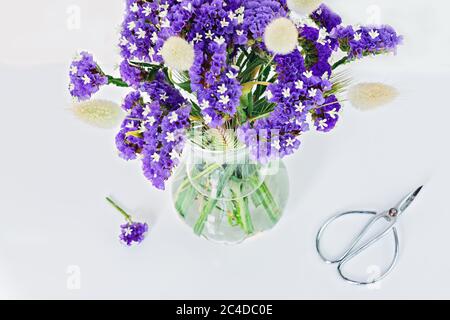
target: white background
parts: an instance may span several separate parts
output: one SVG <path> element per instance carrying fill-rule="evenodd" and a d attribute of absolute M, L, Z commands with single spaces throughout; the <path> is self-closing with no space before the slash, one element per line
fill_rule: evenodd
<path fill-rule="evenodd" d="M 68 110 L 71 100 L 67 92 L 67 71 L 71 58 L 79 48 L 93 52 L 106 71 L 112 73 L 118 60 L 116 45 L 124 0 L 42 0 L 7 2 L 0 12 L 1 47 L 0 56 L 1 137 L 0 180 L 0 298 L 54 298 L 63 299 L 96 298 L 166 298 L 193 299 L 232 298 L 303 299 L 326 298 L 345 299 L 450 298 L 450 259 L 448 255 L 450 214 L 448 203 L 449 159 L 449 130 L 450 37 L 448 20 L 449 2 L 445 0 L 371 0 L 327 1 L 349 24 L 377 22 L 392 24 L 406 39 L 397 56 L 371 59 L 355 64 L 350 68 L 355 81 L 381 81 L 398 87 L 401 95 L 394 103 L 376 111 L 362 114 L 347 104 L 337 129 L 326 135 L 312 133 L 304 137 L 301 150 L 286 160 L 290 176 L 290 198 L 285 215 L 275 229 L 237 246 L 220 246 L 196 237 L 177 217 L 171 206 L 170 192 L 157 191 L 144 179 L 138 163 L 128 163 L 118 158 L 114 146 L 115 131 L 92 128 L 76 120 Z M 399 227 L 402 244 L 399 264 L 392 275 L 375 288 L 350 286 L 338 278 L 334 267 L 323 264 L 315 252 L 314 239 L 318 228 L 327 217 L 342 210 L 361 208 L 384 210 L 420 184 L 425 184 L 425 189 L 403 218 Z M 125 248 L 117 240 L 121 218 L 104 200 L 105 195 L 112 195 L 140 220 L 148 221 L 152 227 L 147 240 L 139 247 Z M 96 96 L 120 102 L 125 90 L 105 89 Z M 68 17 L 80 8 L 80 29 L 68 28 Z M 80 289 L 70 285 L 79 271 Z"/>

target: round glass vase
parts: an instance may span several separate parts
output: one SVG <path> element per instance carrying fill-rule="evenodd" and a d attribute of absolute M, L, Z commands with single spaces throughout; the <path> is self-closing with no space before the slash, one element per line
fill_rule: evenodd
<path fill-rule="evenodd" d="M 186 155 L 182 160 L 173 180 L 172 191 L 174 205 L 179 215 L 193 231 L 197 235 L 212 241 L 225 244 L 236 244 L 259 233 L 270 229 L 275 226 L 282 216 L 288 198 L 289 186 L 287 171 L 282 161 L 277 160 L 263 164 L 254 161 L 250 156 L 248 148 L 244 147 L 223 151 L 214 151 L 205 149 L 188 142 Z"/>

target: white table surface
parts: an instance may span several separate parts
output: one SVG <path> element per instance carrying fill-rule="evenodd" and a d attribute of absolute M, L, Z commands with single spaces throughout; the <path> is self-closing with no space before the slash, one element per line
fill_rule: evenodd
<path fill-rule="evenodd" d="M 383 81 L 397 87 L 401 94 L 394 103 L 376 111 L 362 114 L 347 104 L 337 129 L 329 134 L 311 133 L 304 137 L 301 150 L 286 160 L 290 176 L 290 199 L 284 216 L 275 229 L 237 246 L 223 246 L 195 237 L 177 216 L 171 206 L 171 193 L 154 190 L 143 176 L 138 163 L 128 163 L 117 157 L 114 145 L 115 130 L 96 129 L 76 120 L 68 110 L 70 99 L 67 93 L 67 67 L 74 52 L 81 47 L 93 51 L 109 72 L 118 60 L 114 46 L 117 26 L 120 22 L 122 1 L 44 1 L 27 3 L 33 15 L 20 4 L 10 2 L 11 10 L 1 10 L 0 93 L 2 109 L 0 173 L 0 298 L 49 298 L 66 299 L 97 298 L 260 299 L 347 299 L 450 298 L 450 259 L 448 254 L 450 215 L 448 203 L 450 110 L 449 100 L 450 66 L 447 56 L 450 46 L 445 16 L 449 8 L 448 1 L 376 1 L 381 13 L 375 19 L 395 25 L 407 38 L 397 57 L 381 58 L 355 64 L 351 69 L 355 81 Z M 424 190 L 398 226 L 402 243 L 400 261 L 394 272 L 378 286 L 366 288 L 348 285 L 338 278 L 334 268 L 321 262 L 314 248 L 315 235 L 323 220 L 337 212 L 353 208 L 385 209 L 420 184 L 425 184 Z M 112 195 L 139 219 L 149 221 L 151 230 L 146 240 L 139 247 L 125 248 L 117 239 L 121 218 L 104 200 L 105 195 Z M 329 1 L 344 17 L 348 23 L 374 19 L 372 1 L 355 0 L 341 4 Z M 75 4 L 81 8 L 81 29 L 66 29 L 67 6 Z M 126 91 L 105 89 L 96 97 L 119 101 Z M 22 23 L 14 33 L 9 26 L 20 16 Z M 74 273 L 79 276 L 79 288 L 71 286 Z"/>

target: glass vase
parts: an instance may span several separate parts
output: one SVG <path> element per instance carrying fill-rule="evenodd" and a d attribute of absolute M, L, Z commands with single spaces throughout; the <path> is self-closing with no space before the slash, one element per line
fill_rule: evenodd
<path fill-rule="evenodd" d="M 283 162 L 278 160 L 263 164 L 253 160 L 250 156 L 249 149 L 245 147 L 222 151 L 208 150 L 188 142 L 185 155 L 175 175 L 172 186 L 173 200 L 177 212 L 195 234 L 215 242 L 227 244 L 237 244 L 250 237 L 274 227 L 281 218 L 288 198 L 289 184 L 287 172 Z"/>

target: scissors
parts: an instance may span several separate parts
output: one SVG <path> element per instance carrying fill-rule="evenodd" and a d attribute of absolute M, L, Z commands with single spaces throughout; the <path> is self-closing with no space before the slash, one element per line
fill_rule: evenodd
<path fill-rule="evenodd" d="M 373 284 L 382 280 L 393 270 L 398 260 L 399 254 L 399 239 L 397 230 L 395 226 L 399 218 L 415 199 L 421 190 L 423 186 L 421 186 L 401 200 L 397 205 L 384 212 L 379 213 L 371 211 L 351 211 L 338 214 L 330 218 L 323 224 L 318 233 L 316 239 L 316 249 L 320 257 L 328 264 L 337 264 L 337 269 L 340 277 L 351 284 L 362 285 L 366 285 Z M 348 276 L 344 275 L 342 270 L 344 265 L 377 242 L 386 236 L 392 232 L 394 240 L 394 257 L 386 270 L 377 277 L 368 281 L 361 281 L 353 279 Z M 321 240 L 324 233 L 332 222 L 349 215 L 369 215 L 373 216 L 354 239 L 344 253 L 339 258 L 328 258 L 322 253 L 321 246 Z M 362 241 L 362 239 L 376 223 L 376 222 L 382 219 L 388 222 L 386 227 L 373 235 L 366 240 Z"/>

